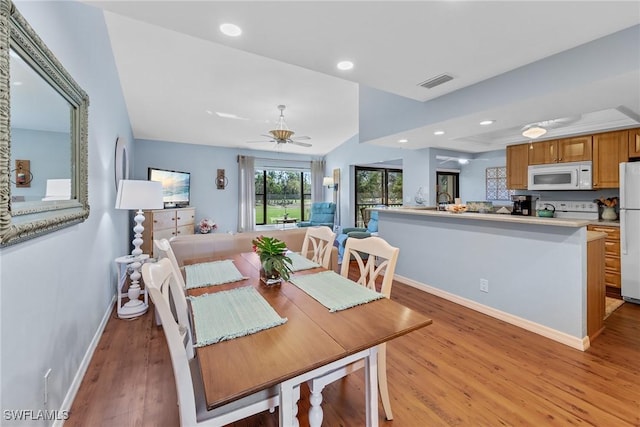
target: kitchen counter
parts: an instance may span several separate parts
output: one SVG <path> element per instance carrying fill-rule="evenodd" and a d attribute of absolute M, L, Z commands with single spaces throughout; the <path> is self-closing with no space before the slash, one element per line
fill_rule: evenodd
<path fill-rule="evenodd" d="M 400 249 L 395 278 L 402 282 L 578 349 L 585 350 L 590 344 L 587 328 L 587 242 L 604 242 L 602 234 L 587 234 L 587 227 L 593 220 L 517 216 L 508 214 L 454 213 L 432 209 L 405 208 L 375 208 L 379 214 L 379 234 L 392 245 Z"/>
<path fill-rule="evenodd" d="M 446 217 L 467 220 L 492 221 L 526 224 L 532 224 L 549 226 L 570 227 L 583 227 L 591 223 L 592 220 L 556 218 L 547 218 L 531 216 L 523 216 L 507 214 L 481 213 L 470 212 L 458 213 L 453 213 L 446 211 L 439 211 L 434 208 L 428 208 L 403 207 L 399 208 L 371 208 L 375 210 L 393 212 L 405 215 L 414 215 L 429 216 Z M 603 225 L 601 221 L 599 224 Z"/>

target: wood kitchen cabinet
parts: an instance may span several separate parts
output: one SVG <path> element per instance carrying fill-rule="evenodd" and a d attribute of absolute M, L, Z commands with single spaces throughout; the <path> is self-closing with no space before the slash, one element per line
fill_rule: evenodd
<path fill-rule="evenodd" d="M 519 144 L 506 147 L 506 161 L 507 183 L 507 189 L 527 189 L 528 181 L 528 168 L 529 148 L 530 144 Z"/>
<path fill-rule="evenodd" d="M 195 208 L 175 208 L 171 209 L 150 210 L 144 211 L 145 220 L 143 224 L 144 228 L 143 235 L 143 244 L 141 248 L 145 254 L 149 254 L 153 257 L 156 257 L 155 250 L 153 243 L 153 239 L 160 239 L 164 238 L 169 239 L 175 236 L 195 234 Z"/>
<path fill-rule="evenodd" d="M 629 131 L 626 130 L 596 134 L 593 136 L 593 190 L 607 188 L 619 188 L 619 163 L 628 161 Z"/>
<path fill-rule="evenodd" d="M 592 160 L 592 135 L 580 136 L 555 140 L 544 141 L 533 143 L 529 152 L 529 165 L 572 162 Z"/>
<path fill-rule="evenodd" d="M 620 228 L 616 226 L 594 225 L 588 225 L 587 228 L 590 231 L 604 232 L 607 233 L 605 241 L 605 285 L 611 287 L 621 289 L 621 276 L 620 245 Z"/>
<path fill-rule="evenodd" d="M 628 158 L 640 158 L 640 128 L 636 128 L 638 129 L 633 129 L 629 130 L 628 139 Z"/>

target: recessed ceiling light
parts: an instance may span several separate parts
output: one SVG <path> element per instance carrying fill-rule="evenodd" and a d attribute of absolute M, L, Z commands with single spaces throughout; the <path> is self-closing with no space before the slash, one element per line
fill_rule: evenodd
<path fill-rule="evenodd" d="M 479 123 L 480 125 L 485 126 L 493 124 L 496 121 L 494 120 L 484 120 Z"/>
<path fill-rule="evenodd" d="M 351 70 L 354 66 L 353 62 L 349 61 L 342 61 L 337 64 L 337 68 L 344 71 L 349 70 Z"/>
<path fill-rule="evenodd" d="M 228 36 L 232 37 L 236 37 L 242 35 L 242 31 L 240 27 L 234 24 L 230 23 L 222 23 L 219 28 L 222 33 Z"/>
<path fill-rule="evenodd" d="M 434 135 L 444 135 L 445 133 L 445 132 L 441 130 L 436 130 L 438 131 L 434 131 Z"/>
<path fill-rule="evenodd" d="M 408 139 L 400 139 L 399 138 L 398 143 L 407 143 L 408 141 Z"/>

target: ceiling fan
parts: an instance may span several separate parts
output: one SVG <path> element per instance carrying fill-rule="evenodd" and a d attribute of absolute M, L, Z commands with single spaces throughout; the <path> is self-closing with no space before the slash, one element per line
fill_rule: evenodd
<path fill-rule="evenodd" d="M 278 144 L 287 144 L 287 143 L 311 148 L 312 144 L 299 141 L 312 139 L 307 136 L 302 136 L 294 137 L 294 132 L 288 128 L 284 119 L 283 111 L 287 107 L 284 105 L 278 105 L 277 107 L 280 111 L 280 115 L 275 129 L 269 131 L 269 135 L 263 134 L 262 136 L 269 138 L 269 140 L 251 141 L 246 141 L 249 143 L 255 143 L 274 142 Z"/>
<path fill-rule="evenodd" d="M 453 161 L 451 162 L 456 162 L 462 165 L 467 164 L 471 161 L 474 160 L 486 160 L 484 159 L 473 159 L 469 157 L 457 157 L 449 156 L 437 155 L 435 156 L 436 160 L 439 160 L 441 165 L 448 162 Z"/>

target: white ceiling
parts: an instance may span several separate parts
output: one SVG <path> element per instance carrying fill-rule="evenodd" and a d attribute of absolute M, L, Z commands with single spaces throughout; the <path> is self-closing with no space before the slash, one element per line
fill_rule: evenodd
<path fill-rule="evenodd" d="M 424 103 L 533 62 L 640 23 L 640 2 L 636 1 L 493 1 L 330 1 L 84 1 L 103 8 L 135 138 L 322 155 L 359 133 L 358 83 Z M 571 115 L 579 118 L 563 130 L 559 125 L 548 137 L 586 130 L 631 126 L 640 115 L 640 94 L 634 93 L 640 74 L 632 73 L 574 91 L 560 90 L 536 100 L 498 105 L 403 133 L 410 141 L 404 148 L 442 147 L 471 152 L 490 151 L 521 140 L 520 129 L 528 123 Z M 285 117 L 288 126 L 299 135 L 311 136 L 312 148 L 270 143 L 247 144 L 248 140 L 261 140 L 278 118 L 277 104 L 286 104 Z M 429 91 L 417 84 L 445 72 L 455 79 Z M 244 30 L 239 38 L 228 38 L 217 30 L 222 22 L 234 22 Z M 345 72 L 337 70 L 334 64 L 343 59 L 353 60 L 355 69 Z M 397 135 L 372 141 L 378 145 L 397 146 Z M 498 121 L 493 126 L 480 128 L 477 122 L 487 117 Z M 221 118 L 206 111 L 236 114 L 240 119 Z M 446 138 L 433 137 L 433 129 L 447 128 Z M 580 100 L 586 92 L 591 94 L 588 100 Z"/>

